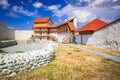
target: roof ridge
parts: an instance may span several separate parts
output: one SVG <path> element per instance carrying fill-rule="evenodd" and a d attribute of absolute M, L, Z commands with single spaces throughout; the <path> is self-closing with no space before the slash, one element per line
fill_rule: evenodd
<path fill-rule="evenodd" d="M 89 22 L 80 28 L 76 30 L 79 31 L 87 31 L 92 30 L 90 31 L 95 31 L 101 28 L 102 28 L 107 25 L 107 22 L 104 21 L 100 19 L 97 18 Z"/>

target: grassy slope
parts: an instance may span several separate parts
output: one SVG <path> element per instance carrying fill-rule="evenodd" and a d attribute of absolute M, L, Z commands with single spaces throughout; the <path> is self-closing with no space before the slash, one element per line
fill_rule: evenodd
<path fill-rule="evenodd" d="M 30 71 L 23 73 L 20 74 L 16 76 L 3 79 L 0 79 L 1 80 L 120 80 L 120 63 L 117 63 L 108 59 L 105 59 L 99 56 L 94 55 L 87 52 L 85 52 L 81 50 L 76 49 L 69 46 L 64 45 L 60 45 L 58 52 L 57 50 L 55 54 L 55 59 L 50 63 L 46 65 L 45 65 L 40 68 Z"/>

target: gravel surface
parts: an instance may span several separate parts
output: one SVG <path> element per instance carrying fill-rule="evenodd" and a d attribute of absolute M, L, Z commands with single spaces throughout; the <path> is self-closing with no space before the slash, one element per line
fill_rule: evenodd
<path fill-rule="evenodd" d="M 29 52 L 33 50 L 38 50 L 42 49 L 42 47 L 46 44 L 48 43 L 45 41 L 40 42 L 42 43 L 37 43 L 27 44 L 17 45 L 9 47 L 3 48 L 1 49 L 7 51 L 9 53 L 16 53 L 16 51 Z"/>

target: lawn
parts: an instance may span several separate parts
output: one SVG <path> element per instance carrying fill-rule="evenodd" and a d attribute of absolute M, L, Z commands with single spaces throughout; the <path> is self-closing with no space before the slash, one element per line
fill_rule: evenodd
<path fill-rule="evenodd" d="M 120 63 L 115 62 L 109 59 L 106 59 L 102 57 L 94 55 L 84 51 L 77 49 L 71 47 L 67 45 L 60 45 L 59 50 L 55 52 L 55 57 L 53 61 L 46 65 L 44 65 L 37 69 L 25 72 L 17 75 L 13 77 L 4 78 L 0 79 L 1 80 L 120 80 Z"/>

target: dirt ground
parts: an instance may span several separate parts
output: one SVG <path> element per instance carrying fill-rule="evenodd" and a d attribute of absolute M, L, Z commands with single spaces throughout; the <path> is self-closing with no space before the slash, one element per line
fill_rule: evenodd
<path fill-rule="evenodd" d="M 83 45 L 77 44 L 77 46 L 78 46 L 90 49 L 100 52 L 102 52 L 108 54 L 109 54 L 120 57 L 120 52 L 114 51 L 110 49 L 105 49 L 93 46 L 89 45 Z"/>
<path fill-rule="evenodd" d="M 71 47 L 66 45 L 60 45 L 59 50 L 55 52 L 55 57 L 53 61 L 46 65 L 44 65 L 37 69 L 25 72 L 17 75 L 13 77 L 3 78 L 0 79 L 1 80 L 120 80 L 120 63 L 115 62 L 109 59 L 106 59 L 102 57 L 94 55 L 84 51 L 77 49 Z"/>

